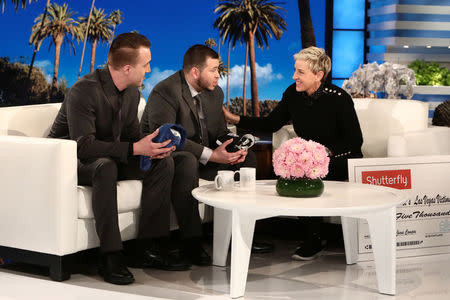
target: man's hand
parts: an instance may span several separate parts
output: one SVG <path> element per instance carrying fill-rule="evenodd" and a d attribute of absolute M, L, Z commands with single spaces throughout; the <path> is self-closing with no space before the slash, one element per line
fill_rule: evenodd
<path fill-rule="evenodd" d="M 133 155 L 142 155 L 149 156 L 153 159 L 160 159 L 168 156 L 177 148 L 174 146 L 166 148 L 164 147 L 169 144 L 172 140 L 167 140 L 161 143 L 153 143 L 153 138 L 157 136 L 159 132 L 159 128 L 152 133 L 146 136 L 137 142 L 133 143 Z"/>
<path fill-rule="evenodd" d="M 229 139 L 223 143 L 213 151 L 209 160 L 213 162 L 224 164 L 235 164 L 244 161 L 246 154 L 247 156 L 247 151 L 244 150 L 240 150 L 236 152 L 229 152 L 225 149 L 227 145 L 229 145 L 233 140 L 234 139 Z"/>
<path fill-rule="evenodd" d="M 230 163 L 232 165 L 238 164 L 244 162 L 245 159 L 248 153 L 246 150 L 240 150 L 237 152 L 235 153 L 241 153 L 240 157 L 235 161 Z"/>
<path fill-rule="evenodd" d="M 240 116 L 236 115 L 232 113 L 226 108 L 223 105 L 222 108 L 225 118 L 228 123 L 234 124 L 238 124 L 240 121 Z"/>

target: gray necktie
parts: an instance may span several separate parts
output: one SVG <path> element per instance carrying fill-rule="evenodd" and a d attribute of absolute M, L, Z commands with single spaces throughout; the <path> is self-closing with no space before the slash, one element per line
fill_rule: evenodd
<path fill-rule="evenodd" d="M 209 146 L 208 134 L 206 126 L 206 118 L 204 113 L 203 110 L 200 99 L 198 95 L 194 96 L 196 97 L 193 97 L 196 107 L 199 119 L 201 134 L 201 144 L 205 146 Z"/>

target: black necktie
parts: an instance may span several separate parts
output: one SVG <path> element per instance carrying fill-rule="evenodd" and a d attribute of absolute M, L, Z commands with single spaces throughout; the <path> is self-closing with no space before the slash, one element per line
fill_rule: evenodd
<path fill-rule="evenodd" d="M 200 99 L 197 94 L 194 98 L 194 103 L 195 103 L 199 119 L 201 134 L 201 144 L 205 146 L 207 146 L 209 145 L 208 134 L 206 126 L 206 120 L 201 103 Z"/>
<path fill-rule="evenodd" d="M 117 126 L 117 131 L 116 129 L 117 134 L 116 139 L 117 142 L 120 142 L 121 136 L 122 125 L 121 114 L 122 105 L 123 101 L 123 96 L 121 92 L 118 96 L 118 109 L 116 122 L 115 126 Z"/>

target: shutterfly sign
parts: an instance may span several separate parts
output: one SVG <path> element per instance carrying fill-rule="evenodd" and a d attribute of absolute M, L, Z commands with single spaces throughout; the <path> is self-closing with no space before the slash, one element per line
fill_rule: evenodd
<path fill-rule="evenodd" d="M 350 182 L 378 185 L 399 189 L 401 193 L 408 194 L 407 201 L 396 207 L 396 241 L 397 257 L 407 257 L 411 256 L 450 253 L 450 225 L 450 198 L 450 155 L 431 155 L 429 156 L 373 158 L 349 159 L 348 164 Z M 365 219 L 357 219 L 358 261 L 373 260 L 371 234 L 369 226 Z"/>
<path fill-rule="evenodd" d="M 388 170 L 366 171 L 362 171 L 362 183 L 367 184 L 378 185 L 400 189 L 411 189 L 411 169 L 403 169 L 401 170 Z"/>

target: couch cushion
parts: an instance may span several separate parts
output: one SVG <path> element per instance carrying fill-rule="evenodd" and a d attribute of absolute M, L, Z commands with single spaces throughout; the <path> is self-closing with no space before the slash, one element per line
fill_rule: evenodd
<path fill-rule="evenodd" d="M 128 212 L 137 209 L 140 207 L 141 194 L 142 190 L 142 182 L 139 180 L 126 180 L 117 182 L 118 213 Z M 78 218 L 83 219 L 87 219 L 94 218 L 92 207 L 92 187 L 84 186 L 78 186 Z"/>
<path fill-rule="evenodd" d="M 140 204 L 142 188 L 142 182 L 139 180 L 125 180 L 117 182 L 118 211 L 119 214 L 125 212 L 129 212 L 140 208 Z M 92 187 L 86 186 L 78 186 L 78 218 L 83 219 L 89 219 L 94 218 L 92 207 Z M 212 183 L 212 181 L 208 181 L 200 178 L 199 182 L 199 186 Z"/>
<path fill-rule="evenodd" d="M 408 133 L 401 135 L 396 135 L 389 137 L 388 146 L 388 156 L 391 157 L 414 156 L 431 155 L 446 155 L 450 154 L 450 128 L 446 127 L 431 127 L 424 130 Z"/>
<path fill-rule="evenodd" d="M 0 134 L 9 135 L 35 137 L 46 137 L 50 130 L 52 124 L 59 110 L 61 103 L 56 103 L 54 104 L 32 105 L 24 106 L 8 107 L 0 109 Z"/>
<path fill-rule="evenodd" d="M 354 98 L 355 109 L 359 120 L 364 140 L 362 150 L 364 157 L 387 157 L 387 145 L 389 136 L 402 134 L 408 132 L 426 129 L 428 121 L 428 103 L 412 100 L 383 99 Z"/>

